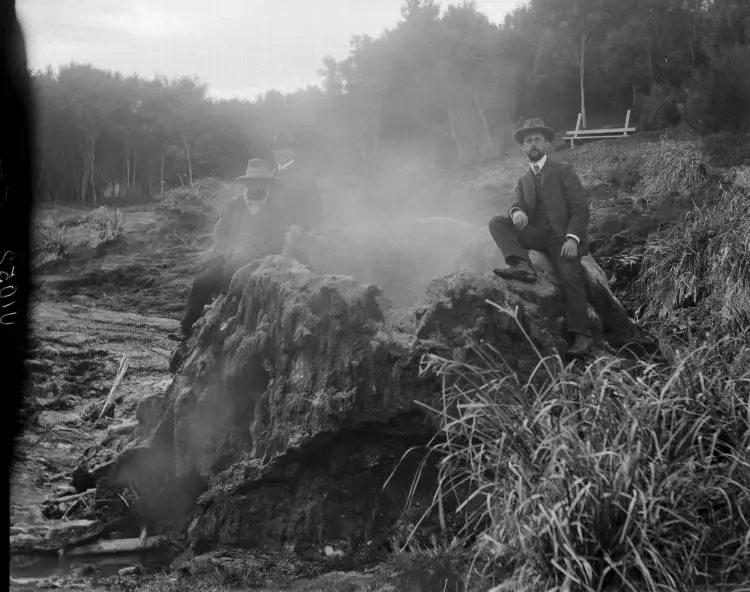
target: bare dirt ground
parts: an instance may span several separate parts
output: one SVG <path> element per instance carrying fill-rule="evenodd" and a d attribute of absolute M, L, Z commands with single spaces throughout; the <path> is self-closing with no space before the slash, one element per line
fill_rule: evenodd
<path fill-rule="evenodd" d="M 155 225 L 153 209 L 124 208 L 125 240 L 110 254 L 80 245 L 67 260 L 47 262 L 36 273 L 35 282 L 37 289 L 32 305 L 32 351 L 28 364 L 30 379 L 27 392 L 33 419 L 21 440 L 11 488 L 11 534 L 50 528 L 63 518 L 57 514 L 77 509 L 62 505 L 57 513 L 43 512 L 46 500 L 75 493 L 71 486 L 71 472 L 84 450 L 106 434 L 107 428 L 133 419 L 136 406 L 143 396 L 165 387 L 169 381 L 168 358 L 177 338 L 179 316 L 184 303 L 199 249 L 194 244 L 155 240 L 147 231 Z M 96 421 L 109 392 L 123 356 L 127 356 L 129 367 L 117 390 L 118 403 L 114 418 Z M 12 567 L 12 575 L 49 575 L 50 571 L 60 574 L 68 570 L 55 565 L 22 569 L 19 560 Z M 75 226 L 75 218 L 82 213 L 73 208 L 53 212 L 61 220 L 67 220 Z M 50 215 L 48 209 L 39 215 Z"/>

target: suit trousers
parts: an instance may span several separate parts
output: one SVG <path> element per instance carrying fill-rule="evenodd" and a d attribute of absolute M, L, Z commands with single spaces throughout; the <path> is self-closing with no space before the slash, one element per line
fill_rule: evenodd
<path fill-rule="evenodd" d="M 213 299 L 227 290 L 234 274 L 241 267 L 250 262 L 252 258 L 234 257 L 226 261 L 217 259 L 210 262 L 206 268 L 196 277 L 189 293 L 185 311 L 181 321 L 181 328 L 184 336 L 189 336 L 192 332 L 192 326 L 200 317 L 204 306 L 210 304 Z"/>
<path fill-rule="evenodd" d="M 560 254 L 565 238 L 559 238 L 551 228 L 529 225 L 522 230 L 518 230 L 509 218 L 498 216 L 491 220 L 489 227 L 493 239 L 502 252 L 508 264 L 512 265 L 515 258 L 529 262 L 528 249 L 541 251 L 549 257 L 558 279 L 564 296 L 565 314 L 568 330 L 572 333 L 591 336 L 588 320 L 586 282 L 580 254 L 572 259 L 567 259 Z"/>

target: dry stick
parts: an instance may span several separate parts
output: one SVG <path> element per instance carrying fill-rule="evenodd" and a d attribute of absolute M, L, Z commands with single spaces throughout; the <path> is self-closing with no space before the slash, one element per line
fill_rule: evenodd
<path fill-rule="evenodd" d="M 62 497 L 44 500 L 42 503 L 45 504 L 52 504 L 61 503 L 78 500 L 88 495 L 92 494 L 96 492 L 96 488 L 91 488 L 81 493 L 64 496 Z"/>
<path fill-rule="evenodd" d="M 110 426 L 108 432 L 112 435 L 122 434 L 134 430 L 138 425 L 138 420 L 127 422 L 122 424 Z"/>
<path fill-rule="evenodd" d="M 101 419 L 107 410 L 109 409 L 113 402 L 114 398 L 114 394 L 122 379 L 123 378 L 128 366 L 128 359 L 126 355 L 123 355 L 114 383 L 109 393 L 98 419 Z"/>
<path fill-rule="evenodd" d="M 122 494 L 118 493 L 118 498 L 124 503 L 126 507 L 130 508 L 130 505 L 127 500 Z"/>
<path fill-rule="evenodd" d="M 64 513 L 62 517 L 62 521 L 66 520 L 70 513 L 84 498 L 82 497 L 73 502 Z"/>
<path fill-rule="evenodd" d="M 158 547 L 167 541 L 166 537 L 162 536 L 154 536 L 144 542 L 137 538 L 125 539 L 103 540 L 93 543 L 68 550 L 67 555 L 72 556 L 79 556 L 122 553 L 132 553 L 152 549 Z"/>

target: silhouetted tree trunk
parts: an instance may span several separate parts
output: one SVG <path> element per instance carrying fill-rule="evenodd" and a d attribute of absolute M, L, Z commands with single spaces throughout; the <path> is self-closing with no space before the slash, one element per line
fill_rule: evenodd
<path fill-rule="evenodd" d="M 475 106 L 480 117 L 483 125 L 489 150 L 494 152 L 494 144 L 492 139 L 487 121 L 483 111 L 479 103 L 476 89 L 475 88 L 473 94 L 474 102 Z"/>
<path fill-rule="evenodd" d="M 457 136 L 454 119 L 452 102 L 449 98 L 448 103 L 448 112 L 449 126 L 452 139 L 456 148 L 457 155 L 461 161 L 463 161 L 464 153 L 460 142 Z"/>

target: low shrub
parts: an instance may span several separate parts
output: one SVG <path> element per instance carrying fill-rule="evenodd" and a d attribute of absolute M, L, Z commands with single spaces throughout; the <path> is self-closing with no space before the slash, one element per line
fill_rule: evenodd
<path fill-rule="evenodd" d="M 658 130 L 676 126 L 681 122 L 684 102 L 683 94 L 679 90 L 669 86 L 656 84 L 648 95 L 639 96 L 636 107 L 640 114 L 640 129 L 645 131 Z"/>
<path fill-rule="evenodd" d="M 434 591 L 455 592 L 463 592 L 467 589 L 465 579 L 466 566 L 468 563 L 465 550 L 451 545 L 443 545 L 435 544 L 431 546 L 412 546 L 408 551 L 404 550 L 396 552 L 390 562 L 395 571 L 392 582 L 396 590 L 408 590 L 414 592 L 430 592 Z"/>
<path fill-rule="evenodd" d="M 609 170 L 607 175 L 612 183 L 617 189 L 627 193 L 633 193 L 636 188 L 641 182 L 642 174 L 640 167 L 640 159 L 636 157 L 632 157 L 625 160 Z"/>
<path fill-rule="evenodd" d="M 220 192 L 225 191 L 224 184 L 220 179 L 211 178 L 196 180 L 192 185 L 169 190 L 155 208 L 156 215 L 160 218 L 163 230 L 171 231 L 205 232 L 210 231 L 218 218 L 220 204 L 217 198 Z"/>
<path fill-rule="evenodd" d="M 750 129 L 750 78 L 746 75 L 750 68 L 750 47 L 743 45 L 736 45 L 710 56 L 710 64 L 697 79 L 687 99 L 687 116 L 693 126 L 703 133 L 710 133 L 722 130 L 731 130 L 735 132 L 744 132 Z"/>
<path fill-rule="evenodd" d="M 69 254 L 72 244 L 72 236 L 70 230 L 58 220 L 51 216 L 43 219 L 35 225 L 34 238 L 34 254 L 36 259 L 47 259 L 62 258 Z"/>

